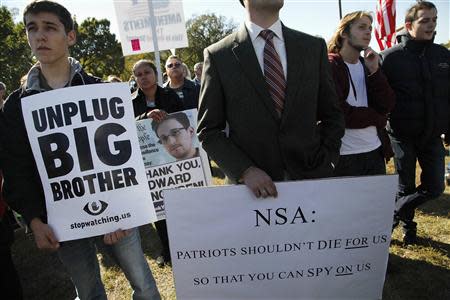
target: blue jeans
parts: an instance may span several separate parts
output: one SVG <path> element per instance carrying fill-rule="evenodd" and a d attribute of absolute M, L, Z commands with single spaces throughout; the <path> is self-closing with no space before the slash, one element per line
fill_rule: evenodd
<path fill-rule="evenodd" d="M 405 203 L 397 213 L 395 226 L 401 221 L 405 234 L 415 234 L 417 224 L 413 221 L 415 213 L 415 209 L 426 201 L 439 197 L 443 192 L 445 188 L 444 180 L 445 168 L 444 158 L 445 152 L 442 141 L 440 137 L 432 138 L 424 146 L 419 146 L 414 140 L 402 139 L 390 136 L 392 148 L 395 154 L 394 159 L 396 171 L 399 175 L 398 192 L 396 198 L 396 202 Z M 417 160 L 422 170 L 420 176 L 420 184 L 416 187 L 415 179 L 416 177 L 416 162 Z"/>
<path fill-rule="evenodd" d="M 89 238 L 71 241 L 63 242 L 58 252 L 59 257 L 71 277 L 76 289 L 78 297 L 82 300 L 107 299 L 105 291 L 100 275 L 100 269 L 96 254 L 96 243 L 103 243 L 103 236 L 98 236 Z M 138 228 L 133 228 L 129 235 L 123 238 L 115 244 L 110 246 L 104 245 L 105 249 L 111 252 L 130 283 L 133 290 L 132 299 L 137 300 L 144 299 L 148 300 L 161 299 L 153 277 L 142 250 Z"/>

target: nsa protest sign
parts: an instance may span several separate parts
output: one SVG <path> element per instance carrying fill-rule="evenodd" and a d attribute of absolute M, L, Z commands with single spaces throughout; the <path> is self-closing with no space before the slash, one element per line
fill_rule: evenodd
<path fill-rule="evenodd" d="M 373 177 L 343 178 L 276 183 L 278 198 L 256 199 L 245 185 L 192 189 L 184 191 L 170 190 L 165 192 L 167 222 L 177 299 L 269 299 L 273 300 L 288 299 L 381 299 L 388 257 L 397 182 L 397 176 L 371 176 Z"/>
<path fill-rule="evenodd" d="M 127 229 L 145 224 L 157 220 L 152 203 L 148 200 L 150 196 L 138 142 L 130 92 L 126 83 L 107 83 L 65 88 L 42 93 L 27 97 L 22 100 L 23 115 L 29 139 L 44 190 L 49 224 L 54 231 L 59 241 L 78 239 L 112 232 L 118 229 Z"/>
<path fill-rule="evenodd" d="M 154 11 L 154 20 L 156 27 L 156 33 L 159 51 L 164 50 L 187 47 L 188 43 L 184 17 L 182 1 L 178 0 L 141 0 L 121 1 L 115 0 L 114 3 L 119 31 L 120 40 L 124 56 L 150 52 L 154 52 L 154 47 L 151 26 L 151 19 L 148 2 L 150 1 Z"/>
<path fill-rule="evenodd" d="M 204 187 L 211 184 L 211 175 L 208 158 L 206 152 L 202 149 L 196 136 L 197 118 L 197 110 L 193 109 L 169 114 L 164 120 L 157 122 L 150 119 L 142 120 L 137 122 L 138 136 L 150 191 L 151 199 L 154 204 L 158 220 L 165 218 L 164 207 L 164 195 L 163 191 L 167 189 L 178 188 Z"/>

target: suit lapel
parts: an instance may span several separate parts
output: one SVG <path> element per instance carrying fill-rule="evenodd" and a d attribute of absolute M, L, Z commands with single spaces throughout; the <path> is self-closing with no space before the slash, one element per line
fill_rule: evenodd
<path fill-rule="evenodd" d="M 244 73 L 251 83 L 254 89 L 258 94 L 260 99 L 264 104 L 272 116 L 277 120 L 279 120 L 273 101 L 268 90 L 266 81 L 260 68 L 253 46 L 252 42 L 245 26 L 243 24 L 236 35 L 235 44 L 232 50 Z"/>
<path fill-rule="evenodd" d="M 304 66 L 305 62 L 304 58 L 308 50 L 305 44 L 296 36 L 292 30 L 284 26 L 282 26 L 287 58 L 287 85 L 283 111 L 282 115 L 281 126 L 283 125 L 283 121 L 288 117 L 289 113 L 299 113 L 297 112 L 291 112 L 290 108 L 294 101 L 300 101 L 300 99 L 296 99 L 295 96 L 302 87 L 302 83 L 304 83 L 307 75 L 304 71 Z"/>

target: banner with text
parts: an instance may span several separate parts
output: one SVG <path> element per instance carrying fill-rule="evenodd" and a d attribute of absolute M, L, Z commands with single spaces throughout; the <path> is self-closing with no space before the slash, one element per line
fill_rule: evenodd
<path fill-rule="evenodd" d="M 104 234 L 120 229 L 127 229 L 152 222 L 157 219 L 153 206 L 148 200 L 150 193 L 148 189 L 138 141 L 130 92 L 127 83 L 105 83 L 59 89 L 27 97 L 22 100 L 23 114 L 28 136 L 44 190 L 49 224 L 54 231 L 59 241 L 71 240 Z"/>
<path fill-rule="evenodd" d="M 178 0 L 138 0 L 126 1 L 114 0 L 114 4 L 116 13 L 121 45 L 124 56 L 150 52 L 154 52 L 154 47 L 151 26 L 151 22 L 148 1 L 152 1 L 155 19 L 156 31 L 158 43 L 158 47 L 160 51 L 175 48 L 183 48 L 188 46 L 188 42 L 184 18 L 183 5 L 182 1 Z"/>
<path fill-rule="evenodd" d="M 192 189 L 187 191 L 171 190 L 165 192 L 168 229 L 177 299 L 274 299 L 381 299 L 387 263 L 393 216 L 397 175 L 330 179 L 277 183 L 278 198 L 256 199 L 245 185 Z"/>
<path fill-rule="evenodd" d="M 211 174 L 208 157 L 205 151 L 201 147 L 196 135 L 197 121 L 197 109 L 193 109 L 169 114 L 163 121 L 157 122 L 149 119 L 137 121 L 137 128 L 139 141 L 141 149 L 152 200 L 154 204 L 158 220 L 165 219 L 164 202 L 164 190 L 175 188 L 203 187 L 211 185 Z"/>

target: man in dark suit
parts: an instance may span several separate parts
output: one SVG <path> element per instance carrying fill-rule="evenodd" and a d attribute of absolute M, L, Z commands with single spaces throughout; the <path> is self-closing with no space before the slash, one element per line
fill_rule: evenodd
<path fill-rule="evenodd" d="M 340 140 L 344 132 L 344 119 L 337 103 L 337 98 L 327 62 L 327 48 L 323 40 L 285 27 L 279 20 L 279 11 L 284 4 L 284 0 L 241 0 L 241 4 L 246 8 L 247 17 L 244 27 L 203 51 L 205 57 L 199 109 L 198 135 L 203 147 L 225 173 L 231 182 L 241 182 L 247 185 L 257 197 L 277 196 L 277 191 L 273 181 L 294 180 L 331 176 L 339 156 Z M 223 131 L 228 123 L 229 135 Z"/>

